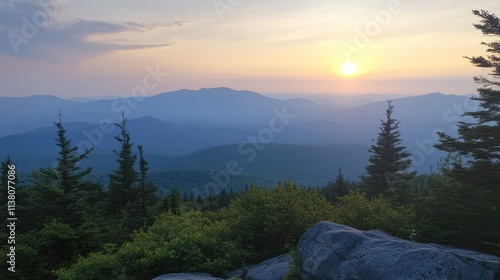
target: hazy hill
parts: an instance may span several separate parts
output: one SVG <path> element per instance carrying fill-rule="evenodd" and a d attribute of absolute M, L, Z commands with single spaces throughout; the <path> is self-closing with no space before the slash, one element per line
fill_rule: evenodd
<path fill-rule="evenodd" d="M 26 132 L 31 130 L 49 125 L 52 122 L 57 120 L 57 115 L 61 107 L 66 111 L 76 110 L 80 104 L 79 102 L 70 101 L 47 95 L 39 95 L 41 96 L 19 97 L 0 97 L 0 136 L 10 135 L 17 133 Z M 89 120 L 80 120 L 88 122 Z"/>
<path fill-rule="evenodd" d="M 149 152 L 168 154 L 182 155 L 207 148 L 225 144 L 236 143 L 241 141 L 251 134 L 250 130 L 234 127 L 199 127 L 185 124 L 181 125 L 147 116 L 129 120 L 127 126 L 133 137 L 133 141 L 148 148 Z M 55 124 L 34 130 L 27 133 L 17 134 L 0 137 L 0 155 L 8 152 L 12 154 L 23 152 L 35 152 L 54 153 L 59 148 L 55 145 L 56 129 Z M 64 126 L 73 145 L 84 149 L 93 146 L 97 152 L 108 152 L 119 148 L 114 136 L 118 134 L 118 129 L 110 122 L 103 131 L 98 124 L 82 123 L 65 123 Z"/>
<path fill-rule="evenodd" d="M 264 150 L 256 151 L 254 160 L 247 161 L 252 154 L 239 152 L 239 144 L 231 144 L 207 149 L 179 157 L 168 156 L 149 152 L 145 155 L 151 167 L 150 172 L 155 174 L 156 181 L 162 182 L 162 187 L 175 186 L 181 187 L 180 178 L 175 178 L 174 174 L 180 175 L 177 170 L 190 170 L 189 174 L 198 174 L 192 178 L 185 178 L 191 185 L 196 184 L 202 187 L 209 182 L 218 182 L 211 177 L 207 177 L 225 170 L 228 162 L 233 161 L 238 163 L 238 170 L 241 166 L 241 173 L 236 176 L 230 176 L 230 186 L 242 187 L 243 178 L 250 179 L 246 183 L 254 182 L 269 185 L 285 179 L 291 179 L 305 185 L 322 185 L 336 177 L 338 168 L 342 167 L 345 178 L 356 179 L 364 172 L 364 167 L 367 163 L 368 155 L 366 146 L 332 146 L 328 147 L 279 144 L 272 144 L 266 145 Z M 25 174 L 38 167 L 47 167 L 54 163 L 57 155 L 53 153 L 17 153 L 12 155 L 16 162 L 18 172 Z M 93 174 L 102 180 L 107 180 L 107 174 L 117 166 L 116 157 L 112 152 L 94 152 L 83 162 L 82 167 L 92 166 L 94 170 Z M 252 146 L 245 146 L 243 150 L 247 152 L 252 149 Z M 213 175 L 214 177 L 225 176 L 225 172 L 220 175 Z"/>
<path fill-rule="evenodd" d="M 178 159 L 175 164 L 176 168 L 190 168 L 220 170 L 226 170 L 226 166 L 230 161 L 238 163 L 243 172 L 268 177 L 272 177 L 284 179 L 289 178 L 314 185 L 326 182 L 335 178 L 338 168 L 342 168 L 346 178 L 355 179 L 364 172 L 364 167 L 367 163 L 368 155 L 367 146 L 347 145 L 338 145 L 325 147 L 278 144 L 269 144 L 261 151 L 251 145 L 229 145 L 203 150 Z"/>
<path fill-rule="evenodd" d="M 0 157 L 9 153 L 22 164 L 24 169 L 50 165 L 55 160 L 57 148 L 54 142 L 56 129 L 53 122 L 58 120 L 59 108 L 63 113 L 63 121 L 73 144 L 83 148 L 94 146 L 95 150 L 90 160 L 95 164 L 99 173 L 111 169 L 114 163 L 112 153 L 118 146 L 114 137 L 117 133 L 112 126 L 104 131 L 98 123 L 118 122 L 122 111 L 129 114 L 129 128 L 134 142 L 143 145 L 152 162 L 152 168 L 161 171 L 174 168 L 217 169 L 231 157 L 241 158 L 237 153 L 237 146 L 245 142 L 259 141 L 259 137 L 269 132 L 272 120 L 279 120 L 279 114 L 292 114 L 288 125 L 268 136 L 271 144 L 288 144 L 275 146 L 271 145 L 259 154 L 256 163 L 245 167 L 248 172 L 262 176 L 286 177 L 289 173 L 301 180 L 313 182 L 313 177 L 317 177 L 316 181 L 324 181 L 326 172 L 334 172 L 339 165 L 352 166 L 356 176 L 361 174 L 367 158 L 366 150 L 377 135 L 381 118 L 385 117 L 386 101 L 379 101 L 352 108 L 341 109 L 300 98 L 282 100 L 271 98 L 249 91 L 236 91 L 226 88 L 183 90 L 155 95 L 142 100 L 130 99 L 101 100 L 84 102 L 70 101 L 50 96 L 37 96 L 18 98 L 0 98 L 1 119 L 0 130 L 5 136 L 0 138 Z M 436 130 L 453 134 L 455 124 L 464 110 L 475 109 L 467 97 L 434 93 L 425 95 L 394 99 L 394 116 L 401 121 L 400 128 L 407 150 L 415 154 L 415 169 L 425 171 L 443 155 L 432 148 Z M 362 145 L 362 150 L 349 150 L 345 145 Z M 326 154 L 338 161 L 330 162 L 323 159 Z M 228 150 L 229 145 L 237 145 Z M 278 158 L 284 159 L 278 164 Z"/>
<path fill-rule="evenodd" d="M 332 107 L 315 103 L 305 99 L 279 100 L 248 91 L 236 91 L 226 88 L 214 88 L 216 89 L 182 90 L 160 94 L 140 99 L 132 98 L 84 102 L 68 101 L 49 96 L 37 96 L 21 98 L 6 98 L 10 102 L 0 103 L 0 110 L 8 107 L 12 109 L 3 111 L 10 120 L 15 120 L 15 122 L 8 122 L 5 117 L 0 124 L 0 136 L 24 132 L 44 126 L 58 119 L 59 108 L 62 111 L 64 122 L 79 122 L 98 123 L 104 120 L 119 121 L 122 112 L 126 113 L 130 119 L 146 116 L 150 116 L 164 120 L 181 124 L 191 124 L 211 126 L 230 125 L 255 125 L 260 126 L 267 125 L 277 110 L 283 112 L 285 106 L 288 113 L 296 115 L 296 120 L 301 121 L 334 119 L 336 110 Z M 21 110 L 16 110 L 11 108 L 24 108 Z"/>

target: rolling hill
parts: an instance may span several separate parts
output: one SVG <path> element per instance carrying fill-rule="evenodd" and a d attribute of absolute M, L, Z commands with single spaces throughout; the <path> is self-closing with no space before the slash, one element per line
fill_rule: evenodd
<path fill-rule="evenodd" d="M 254 175 L 263 178 L 291 178 L 307 184 L 323 183 L 332 178 L 338 167 L 343 167 L 347 175 L 354 179 L 362 173 L 368 157 L 366 150 L 377 135 L 381 119 L 385 117 L 386 102 L 382 101 L 341 109 L 299 98 L 284 100 L 267 97 L 251 91 L 236 91 L 226 88 L 183 90 L 155 95 L 142 100 L 130 99 L 101 100 L 84 102 L 70 101 L 50 96 L 36 96 L 20 98 L 0 98 L 0 112 L 9 116 L 0 120 L 0 158 L 9 154 L 19 163 L 21 171 L 28 172 L 33 169 L 49 166 L 55 161 L 57 148 L 54 142 L 56 130 L 52 123 L 58 120 L 59 108 L 63 113 L 64 125 L 73 144 L 82 149 L 95 147 L 87 163 L 94 165 L 96 174 L 104 174 L 114 167 L 113 150 L 119 149 L 114 137 L 117 132 L 111 123 L 117 122 L 122 111 L 128 114 L 128 127 L 135 143 L 143 145 L 155 172 L 164 172 L 168 170 L 224 170 L 224 164 L 233 159 L 238 160 L 246 175 Z M 401 120 L 400 127 L 404 144 L 414 156 L 414 169 L 425 172 L 444 155 L 431 147 L 436 141 L 436 131 L 454 134 L 454 126 L 463 112 L 476 109 L 466 96 L 432 94 L 394 99 L 394 117 Z M 262 151 L 247 143 L 259 143 L 266 147 Z M 255 158 L 249 164 L 246 159 L 253 154 L 257 150 Z"/>

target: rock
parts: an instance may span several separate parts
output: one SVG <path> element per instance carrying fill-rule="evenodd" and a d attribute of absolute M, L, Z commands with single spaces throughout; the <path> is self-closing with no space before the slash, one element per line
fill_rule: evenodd
<path fill-rule="evenodd" d="M 243 268 L 239 268 L 228 273 L 228 278 L 240 278 L 244 279 L 245 278 L 248 271 L 252 266 L 247 267 Z"/>
<path fill-rule="evenodd" d="M 367 231 L 362 231 L 346 226 L 329 222 L 320 222 L 311 228 L 302 236 L 298 246 L 299 254 L 302 260 L 302 279 L 377 279 L 381 280 L 408 279 L 477 279 L 485 280 L 495 279 L 495 275 L 500 275 L 500 258 L 476 252 L 432 244 L 422 244 L 400 239 L 377 230 Z"/>
<path fill-rule="evenodd" d="M 222 280 L 221 278 L 217 278 L 207 273 L 170 273 L 172 274 L 167 274 L 159 276 L 153 279 L 154 280 Z"/>
<path fill-rule="evenodd" d="M 289 269 L 289 264 L 291 260 L 291 256 L 289 254 L 285 254 L 280 256 L 267 260 L 256 265 L 250 268 L 244 280 L 280 280 L 288 273 Z"/>
<path fill-rule="evenodd" d="M 291 260 L 291 256 L 289 254 L 285 254 L 262 262 L 256 265 L 249 266 L 248 270 L 244 279 L 247 280 L 281 280 L 289 271 L 289 264 Z M 244 274 L 245 270 L 244 267 L 236 270 L 229 273 L 229 276 L 239 278 Z"/>

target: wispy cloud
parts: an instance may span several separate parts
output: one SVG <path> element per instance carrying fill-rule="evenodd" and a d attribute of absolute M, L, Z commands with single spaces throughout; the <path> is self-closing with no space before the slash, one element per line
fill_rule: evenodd
<path fill-rule="evenodd" d="M 74 18 L 63 18 L 62 14 L 63 6 L 62 1 L 50 0 L 37 1 L 23 0 L 0 0 L 0 53 L 5 55 L 25 57 L 47 60 L 65 59 L 69 56 L 78 57 L 85 57 L 115 50 L 143 49 L 168 46 L 175 43 L 169 39 L 163 39 L 159 42 L 150 38 L 140 42 L 130 40 L 130 34 L 143 35 L 165 28 L 183 27 L 188 22 L 182 21 L 175 21 L 163 23 L 119 22 L 112 22 L 89 20 Z M 121 33 L 129 35 L 120 38 Z"/>

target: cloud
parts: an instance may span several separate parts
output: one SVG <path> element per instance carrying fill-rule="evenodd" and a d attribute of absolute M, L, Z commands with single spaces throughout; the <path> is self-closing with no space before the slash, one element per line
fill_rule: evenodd
<path fill-rule="evenodd" d="M 188 22 L 182 21 L 176 21 L 164 23 L 111 22 L 64 18 L 63 12 L 64 4 L 67 0 L 43 0 L 39 1 L 25 0 L 0 0 L 0 54 L 46 60 L 53 60 L 66 59 L 70 57 L 87 57 L 114 50 L 142 49 L 168 46 L 174 44 L 171 40 L 161 38 L 161 42 L 151 42 L 151 38 L 140 42 L 134 42 L 127 38 L 136 38 L 140 35 L 148 34 L 163 28 L 174 28 L 183 26 Z"/>

